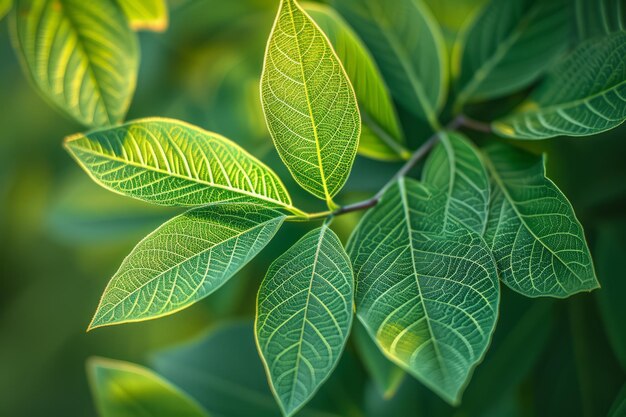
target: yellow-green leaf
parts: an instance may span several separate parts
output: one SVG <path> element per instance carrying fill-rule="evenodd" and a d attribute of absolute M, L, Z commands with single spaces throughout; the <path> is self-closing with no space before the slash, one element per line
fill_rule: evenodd
<path fill-rule="evenodd" d="M 91 387 L 100 417 L 202 417 L 209 416 L 191 397 L 147 368 L 127 362 L 101 358 L 92 358 L 86 363 Z"/>
<path fill-rule="evenodd" d="M 139 60 L 138 42 L 135 35 L 130 29 L 126 18 L 115 0 L 86 1 L 82 0 L 17 0 L 16 5 L 16 21 L 14 33 L 15 42 L 25 68 L 36 87 L 47 100 L 83 125 L 94 127 L 105 126 L 123 121 L 135 88 Z"/>
<path fill-rule="evenodd" d="M 288 192 L 278 177 L 272 170 L 234 143 L 224 137 L 176 120 L 156 118 L 136 120 L 119 126 L 76 135 L 66 139 L 65 147 L 94 180 L 99 184 L 112 191 L 156 204 L 174 206 L 195 206 L 218 202 L 253 202 L 273 207 L 280 207 L 293 210 Z"/>
<path fill-rule="evenodd" d="M 13 0 L 0 0 L 0 20 L 6 15 L 11 8 L 12 4 L 13 4 Z"/>
<path fill-rule="evenodd" d="M 168 14 L 167 5 L 165 0 L 117 0 L 127 17 L 131 27 L 135 30 L 141 30 L 164 31 L 168 25 Z"/>
<path fill-rule="evenodd" d="M 362 129 L 359 147 L 359 153 L 365 156 L 382 160 L 391 160 L 406 159 L 410 154 L 406 147 L 405 140 L 395 110 L 393 103 L 381 74 L 373 59 L 359 37 L 347 24 L 340 15 L 330 7 L 316 3 L 307 3 L 304 8 L 321 28 L 329 39 L 342 63 L 354 88 L 361 112 L 362 120 Z"/>
<path fill-rule="evenodd" d="M 267 124 L 279 154 L 297 182 L 306 190 L 334 207 L 332 197 L 337 194 L 347 180 L 357 151 L 361 124 L 360 116 L 354 91 L 344 69 L 326 37 L 320 29 L 294 0 L 282 0 L 267 46 L 261 84 L 261 96 Z"/>
<path fill-rule="evenodd" d="M 169 315 L 191 305 L 215 291 L 261 251 L 272 238 L 282 223 L 285 216 L 275 211 L 251 204 L 218 204 L 189 211 L 165 223 L 141 241 L 123 262 L 105 290 L 89 329 L 115 324 L 147 320 Z"/>

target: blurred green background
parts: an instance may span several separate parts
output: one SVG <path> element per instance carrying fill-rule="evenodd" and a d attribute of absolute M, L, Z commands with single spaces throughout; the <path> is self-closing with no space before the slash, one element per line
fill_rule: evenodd
<path fill-rule="evenodd" d="M 84 370 L 85 359 L 97 355 L 149 365 L 152 352 L 195 338 L 221 323 L 252 318 L 256 291 L 269 263 L 307 230 L 305 225 L 288 224 L 261 256 L 210 298 L 176 315 L 148 322 L 85 331 L 107 281 L 137 241 L 177 211 L 159 208 L 110 193 L 95 186 L 62 149 L 62 138 L 83 129 L 47 105 L 26 81 L 9 38 L 9 17 L 0 21 L 0 290 L 0 416 L 96 416 Z M 588 236 L 602 290 L 564 300 L 529 300 L 503 288 L 502 312 L 492 347 L 467 389 L 461 409 L 451 409 L 418 383 L 406 377 L 393 401 L 384 401 L 367 378 L 360 362 L 350 363 L 351 373 L 339 375 L 334 389 L 351 388 L 331 415 L 378 416 L 605 416 L 626 378 L 626 179 L 626 127 L 593 138 L 552 140 L 533 145 L 532 150 L 549 152 L 549 174 L 571 200 Z M 296 187 L 274 151 L 263 120 L 257 89 L 264 49 L 277 4 L 275 0 L 179 0 L 170 2 L 170 28 L 164 33 L 141 32 L 142 59 L 137 90 L 127 119 L 151 116 L 179 118 L 234 139 L 276 169 L 303 208 L 319 208 Z M 398 167 L 359 158 L 342 198 L 350 202 L 372 194 Z M 430 1 L 448 39 L 452 39 L 463 17 L 480 1 L 455 2 Z M 338 218 L 335 228 L 345 242 L 359 215 Z M 416 143 L 425 138 L 418 127 L 405 120 L 405 129 Z M 237 350 L 220 349 L 205 354 L 224 355 L 224 361 L 236 361 Z M 489 111 L 480 106 L 473 110 L 476 116 L 489 117 Z M 352 345 L 348 345 L 348 362 L 359 356 Z"/>

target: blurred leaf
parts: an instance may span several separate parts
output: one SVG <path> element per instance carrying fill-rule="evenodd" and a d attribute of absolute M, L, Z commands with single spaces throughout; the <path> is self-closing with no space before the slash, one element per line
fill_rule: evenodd
<path fill-rule="evenodd" d="M 254 331 L 251 322 L 225 324 L 196 340 L 155 354 L 153 362 L 157 370 L 192 395 L 213 415 L 221 417 L 280 417 L 281 413 L 269 389 L 253 337 Z M 309 405 L 298 413 L 298 417 L 344 417 L 354 415 L 346 411 L 340 414 L 337 409 L 353 410 L 356 406 L 353 402 L 351 389 L 362 386 L 363 376 L 353 365 L 349 355 L 346 351 L 337 369 Z"/>
<path fill-rule="evenodd" d="M 363 325 L 357 320 L 353 326 L 354 343 L 360 355 L 361 360 L 368 371 L 379 393 L 384 399 L 392 398 L 395 394 L 405 376 L 405 372 L 384 356 Z"/>
<path fill-rule="evenodd" d="M 151 417 L 201 417 L 207 415 L 197 403 L 181 391 L 146 368 L 130 363 L 101 358 L 91 358 L 87 364 L 91 385 L 99 413 L 101 417 L 136 417 L 140 416 Z"/>
<path fill-rule="evenodd" d="M 338 362 L 348 337 L 353 317 L 353 279 L 350 261 L 339 239 L 328 226 L 324 225 L 309 232 L 287 251 L 272 263 L 259 290 L 257 302 L 257 313 L 255 327 L 257 342 L 272 388 L 281 409 L 286 416 L 291 416 L 305 405 L 332 373 Z"/>
<path fill-rule="evenodd" d="M 139 54 L 136 36 L 129 28 L 125 17 L 114 0 L 85 1 L 81 0 L 17 0 L 14 39 L 26 70 L 42 95 L 53 104 L 84 125 L 95 127 L 118 123 L 124 118 L 134 92 L 139 62 Z"/>
<path fill-rule="evenodd" d="M 330 7 L 309 2 L 304 8 L 321 28 L 329 39 L 343 65 L 354 88 L 361 113 L 363 125 L 359 145 L 359 151 L 363 156 L 384 160 L 391 160 L 406 159 L 411 154 L 405 147 L 404 139 L 390 95 L 379 71 L 371 56 L 359 38 L 340 16 Z"/>
<path fill-rule="evenodd" d="M 65 147 L 85 170 L 96 182 L 109 190 L 160 205 L 191 206 L 219 202 L 239 203 L 248 202 L 289 209 L 293 209 L 287 190 L 273 171 L 234 143 L 221 136 L 176 120 L 151 118 L 134 121 L 120 126 L 72 136 L 66 139 Z"/>
<path fill-rule="evenodd" d="M 626 118 L 626 64 L 622 58 L 626 53 L 626 32 L 617 32 L 605 37 L 596 38 L 582 43 L 566 58 L 551 71 L 527 102 L 521 105 L 518 112 L 492 123 L 494 131 L 501 136 L 523 139 L 543 139 L 561 135 L 574 136 L 584 136 L 596 134 L 613 128 L 621 124 Z"/>
<path fill-rule="evenodd" d="M 608 417 L 621 417 L 626 416 L 626 386 L 625 384 L 616 398 L 614 403 L 609 412 Z"/>
<path fill-rule="evenodd" d="M 602 316 L 614 353 L 619 360 L 624 371 L 626 371 L 626 327 L 624 321 L 626 314 L 626 304 L 623 299 L 626 294 L 626 262 L 624 255 L 626 251 L 626 221 L 605 223 L 598 233 L 595 254 L 602 287 L 596 294 Z"/>
<path fill-rule="evenodd" d="M 215 291 L 261 251 L 272 238 L 284 220 L 284 215 L 272 210 L 249 204 L 228 204 L 210 206 L 191 210 L 165 223 L 139 243 L 125 260 L 106 288 L 89 329 L 108 325 L 153 319 L 174 313 L 191 305 Z"/>
<path fill-rule="evenodd" d="M 367 212 L 352 235 L 348 246 L 355 271 L 357 315 L 370 334 L 388 357 L 405 370 L 413 375 L 451 404 L 457 403 L 472 371 L 485 352 L 495 325 L 499 298 L 498 278 L 492 256 L 481 236 L 462 227 L 442 231 L 440 216 L 430 215 L 441 201 L 433 198 L 429 191 L 414 180 L 400 179 L 398 183 L 388 190 L 379 204 Z"/>
<path fill-rule="evenodd" d="M 361 123 L 355 94 L 347 76 L 328 40 L 318 27 L 294 0 L 282 0 L 268 44 L 261 82 L 261 97 L 268 126 L 278 152 L 297 182 L 306 190 L 317 197 L 326 201 L 330 208 L 335 208 L 331 198 L 342 188 L 348 177 L 357 151 Z"/>
<path fill-rule="evenodd" d="M 441 27 L 445 39 L 448 52 L 451 52 L 453 46 L 461 29 L 466 25 L 469 20 L 473 19 L 479 10 L 488 0 L 465 0 L 461 1 L 455 0 L 425 0 L 425 2 L 430 8 L 435 18 Z"/>
<path fill-rule="evenodd" d="M 568 12 L 568 0 L 492 0 L 482 10 L 458 39 L 454 56 L 459 61 L 453 63 L 454 73 L 458 74 L 458 94 L 455 107 L 460 110 L 466 102 L 499 97 L 520 89 L 534 81 L 567 48 L 570 20 Z"/>
<path fill-rule="evenodd" d="M 13 2 L 13 0 L 0 0 L 0 20 L 8 13 L 12 6 Z"/>
<path fill-rule="evenodd" d="M 501 280 L 512 289 L 530 297 L 547 296 L 562 298 L 583 291 L 590 291 L 599 287 L 582 227 L 577 219 L 570 203 L 553 182 L 545 176 L 545 159 L 501 143 L 494 143 L 484 149 L 484 159 L 492 179 L 491 213 L 485 235 L 496 261 Z"/>
<path fill-rule="evenodd" d="M 342 14 L 363 40 L 376 60 L 393 96 L 409 110 L 430 124 L 435 130 L 439 125 L 437 115 L 445 102 L 448 85 L 448 64 L 443 37 L 436 21 L 422 0 L 334 0 L 333 5 Z"/>
<path fill-rule="evenodd" d="M 160 32 L 166 30 L 168 23 L 168 13 L 166 0 L 117 0 L 128 19 L 132 29 L 137 30 L 150 30 Z"/>
<path fill-rule="evenodd" d="M 578 37 L 583 40 L 620 31 L 626 30 L 626 6 L 623 0 L 575 0 L 576 26 Z"/>
<path fill-rule="evenodd" d="M 488 175 L 479 152 L 470 141 L 460 134 L 451 132 L 440 135 L 440 142 L 430 155 L 423 170 L 423 181 L 425 185 L 440 190 L 445 190 L 446 198 L 444 204 L 444 229 L 450 228 L 452 223 L 460 224 L 481 235 L 483 234 L 486 226 L 489 202 L 490 187 Z"/>

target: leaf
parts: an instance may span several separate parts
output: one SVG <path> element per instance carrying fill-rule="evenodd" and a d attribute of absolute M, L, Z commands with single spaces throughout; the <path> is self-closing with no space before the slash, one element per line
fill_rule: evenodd
<path fill-rule="evenodd" d="M 441 110 L 447 94 L 448 66 L 443 37 L 436 21 L 422 0 L 335 0 L 333 4 L 364 41 L 376 60 L 393 96 L 404 106 L 422 119 L 428 122 L 436 131 L 439 127 L 436 114 Z"/>
<path fill-rule="evenodd" d="M 477 101 L 500 97 L 526 87 L 541 75 L 567 47 L 570 21 L 568 0 L 492 0 L 479 13 L 459 37 L 455 47 L 453 67 L 458 78 L 457 82 L 459 91 L 455 105 L 458 110 L 469 101 Z"/>
<path fill-rule="evenodd" d="M 598 272 L 601 279 L 602 289 L 595 294 L 598 302 L 604 327 L 616 357 L 620 360 L 621 367 L 626 371 L 626 328 L 623 323 L 626 316 L 626 305 L 622 299 L 626 293 L 626 281 L 623 274 L 626 269 L 626 260 L 624 256 L 626 252 L 626 222 L 613 221 L 605 224 L 599 230 L 595 247 L 596 258 L 598 266 Z"/>
<path fill-rule="evenodd" d="M 129 29 L 126 19 L 115 0 L 86 1 L 82 0 L 17 0 L 16 5 L 16 21 L 14 33 L 15 43 L 27 72 L 40 93 L 49 101 L 81 124 L 93 127 L 105 126 L 122 121 L 129 106 L 135 87 L 139 61 L 137 36 Z"/>
<path fill-rule="evenodd" d="M 492 191 L 490 213 L 485 237 L 493 252 L 502 281 L 515 291 L 530 297 L 547 296 L 562 298 L 583 291 L 588 291 L 598 288 L 592 261 L 582 227 L 576 217 L 570 203 L 553 182 L 545 176 L 545 160 L 503 144 L 495 143 L 484 150 L 484 158 L 492 179 Z"/>
<path fill-rule="evenodd" d="M 546 79 L 516 113 L 494 122 L 492 125 L 494 132 L 501 136 L 522 139 L 543 139 L 561 135 L 574 136 L 584 136 L 596 134 L 613 128 L 621 124 L 626 118 L 626 64 L 622 58 L 626 53 L 626 32 L 617 32 L 605 37 L 596 38 L 582 43 L 548 75 Z"/>
<path fill-rule="evenodd" d="M 132 30 L 150 30 L 160 32 L 166 30 L 168 25 L 168 14 L 167 5 L 165 0 L 117 0 L 128 19 Z"/>
<path fill-rule="evenodd" d="M 590 39 L 594 37 L 626 30 L 626 22 L 625 5 L 623 0 L 575 0 L 576 26 L 577 32 L 579 39 Z"/>
<path fill-rule="evenodd" d="M 325 33 L 339 57 L 354 88 L 359 105 L 363 122 L 359 146 L 359 151 L 362 155 L 376 159 L 387 160 L 407 159 L 411 153 L 405 148 L 406 144 L 391 98 L 381 74 L 369 52 L 365 47 L 360 39 L 341 17 L 331 7 L 315 3 L 307 3 L 304 8 Z"/>
<path fill-rule="evenodd" d="M 285 216 L 275 211 L 251 204 L 227 204 L 210 206 L 191 210 L 168 221 L 141 241 L 124 261 L 106 288 L 91 324 L 89 330 L 102 326 L 153 319 L 174 313 L 191 305 L 215 291 L 262 250 L 279 228 Z"/>
<path fill-rule="evenodd" d="M 445 191 L 446 195 L 444 221 L 444 228 L 449 228 L 449 222 L 461 224 L 479 234 L 483 234 L 486 226 L 490 193 L 489 178 L 478 151 L 470 141 L 460 134 L 450 132 L 440 134 L 440 142 L 430 155 L 425 165 L 423 173 L 423 181 L 425 185 Z"/>
<path fill-rule="evenodd" d="M 179 121 L 168 119 L 149 118 L 135 121 L 116 127 L 75 135 L 66 139 L 65 147 L 89 175 L 100 185 L 112 191 L 156 204 L 172 206 L 194 206 L 217 202 L 250 202 L 293 210 L 287 190 L 273 171 L 234 143 L 221 136 Z"/>
<path fill-rule="evenodd" d="M 443 230 L 439 224 L 429 225 L 434 220 L 426 215 L 441 202 L 431 198 L 431 192 L 414 180 L 400 179 L 398 183 L 388 190 L 379 204 L 365 215 L 354 232 L 348 245 L 356 277 L 356 308 L 358 317 L 387 357 L 418 379 L 451 404 L 457 403 L 473 369 L 485 353 L 496 321 L 499 298 L 498 278 L 492 257 L 485 243 L 479 235 L 463 227 L 452 230 Z M 441 231 L 433 234 L 428 228 Z"/>
<path fill-rule="evenodd" d="M 148 369 L 131 363 L 101 358 L 91 358 L 87 363 L 90 383 L 100 417 L 134 417 L 138 416 L 153 417 L 202 417 L 207 415 L 195 401 L 177 388 Z"/>
<path fill-rule="evenodd" d="M 298 184 L 315 196 L 326 201 L 330 207 L 335 207 L 332 198 L 342 187 L 348 178 L 358 147 L 361 122 L 355 94 L 343 67 L 324 34 L 294 0 L 282 0 L 267 46 L 261 82 L 261 97 L 267 124 L 279 154 Z"/>
<path fill-rule="evenodd" d="M 273 391 L 284 414 L 289 417 L 305 405 L 334 370 L 347 340 L 352 320 L 353 292 L 352 268 L 348 257 L 335 233 L 325 225 L 308 233 L 275 261 L 271 265 L 259 290 L 255 326 L 258 347 Z"/>
<path fill-rule="evenodd" d="M 379 393 L 385 399 L 389 399 L 393 397 L 397 391 L 405 376 L 405 372 L 384 356 L 363 325 L 359 321 L 355 321 L 353 329 L 354 341 L 355 346 L 359 353 L 364 366 L 368 371 Z"/>
<path fill-rule="evenodd" d="M 13 2 L 13 0 L 0 0 L 0 20 L 8 13 L 12 6 Z"/>

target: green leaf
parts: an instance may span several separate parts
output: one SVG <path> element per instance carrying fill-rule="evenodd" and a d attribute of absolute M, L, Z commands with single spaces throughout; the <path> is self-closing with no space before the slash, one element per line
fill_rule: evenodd
<path fill-rule="evenodd" d="M 304 8 L 325 33 L 339 57 L 354 88 L 359 105 L 363 122 L 359 146 L 359 151 L 362 155 L 376 159 L 387 160 L 405 159 L 411 154 L 405 147 L 405 142 L 391 98 L 381 74 L 369 52 L 355 33 L 346 23 L 331 7 L 315 3 L 307 3 Z"/>
<path fill-rule="evenodd" d="M 160 32 L 166 30 L 168 25 L 168 14 L 167 5 L 165 0 L 117 0 L 128 19 L 132 30 L 150 30 Z"/>
<path fill-rule="evenodd" d="M 131 363 L 101 358 L 91 358 L 87 364 L 90 383 L 100 417 L 136 417 L 140 416 L 151 417 L 199 417 L 208 416 L 204 410 L 191 398 L 177 388 L 148 369 Z"/>
<path fill-rule="evenodd" d="M 531 96 L 527 102 L 523 103 L 516 113 L 494 122 L 492 126 L 495 132 L 502 136 L 523 139 L 543 139 L 561 135 L 574 136 L 584 136 L 596 134 L 613 128 L 621 124 L 626 118 L 626 64 L 623 58 L 626 53 L 626 32 L 617 32 L 608 36 L 594 39 L 581 43 L 571 54 L 552 70 L 545 80 Z"/>
<path fill-rule="evenodd" d="M 193 209 L 166 222 L 138 244 L 124 261 L 106 288 L 89 329 L 115 324 L 153 319 L 174 313 L 191 305 L 215 291 L 262 250 L 279 228 L 285 216 L 275 211 L 251 204 L 226 204 Z"/>
<path fill-rule="evenodd" d="M 139 61 L 137 36 L 130 30 L 126 19 L 115 0 L 86 1 L 82 0 L 17 0 L 16 5 L 14 39 L 26 70 L 39 91 L 47 100 L 83 125 L 94 127 L 105 126 L 122 121 L 129 106 L 135 87 Z"/>
<path fill-rule="evenodd" d="M 457 404 L 473 369 L 485 353 L 496 321 L 499 298 L 498 278 L 492 256 L 481 236 L 463 227 L 452 230 L 442 230 L 440 216 L 433 218 L 426 215 L 441 203 L 428 189 L 413 180 L 402 179 L 387 191 L 381 202 L 364 216 L 351 238 L 348 246 L 355 272 L 357 316 L 385 354 L 398 365 L 417 378 L 450 403 Z"/>
<path fill-rule="evenodd" d="M 436 21 L 425 4 L 420 0 L 334 0 L 334 5 L 361 37 L 375 58 L 388 85 L 393 96 L 404 106 L 422 119 L 428 122 L 434 129 L 438 129 L 437 113 L 441 110 L 447 94 L 448 74 L 448 64 L 443 37 Z"/>
<path fill-rule="evenodd" d="M 275 261 L 271 265 L 259 290 L 255 327 L 258 346 L 274 393 L 281 408 L 286 416 L 291 416 L 307 403 L 332 372 L 337 364 L 347 339 L 352 320 L 353 292 L 353 279 L 350 261 L 339 238 L 325 225 L 308 233 Z"/>
<path fill-rule="evenodd" d="M 568 10 L 569 0 L 492 0 L 471 22 L 458 39 L 455 49 L 453 66 L 459 91 L 455 105 L 458 110 L 467 102 L 496 98 L 523 88 L 538 78 L 567 47 L 570 21 Z"/>
<path fill-rule="evenodd" d="M 576 26 L 578 37 L 581 39 L 588 39 L 599 36 L 626 30 L 626 20 L 625 5 L 623 0 L 575 0 Z"/>
<path fill-rule="evenodd" d="M 8 13 L 12 6 L 13 2 L 13 0 L 0 0 L 0 20 Z"/>
<path fill-rule="evenodd" d="M 445 190 L 446 197 L 444 219 L 444 228 L 450 228 L 450 223 L 461 224 L 479 234 L 483 234 L 486 226 L 490 193 L 489 178 L 478 151 L 470 141 L 460 134 L 451 132 L 441 134 L 440 142 L 430 155 L 425 165 L 423 173 L 423 183 L 435 189 Z"/>
<path fill-rule="evenodd" d="M 298 184 L 317 197 L 327 201 L 329 207 L 335 207 L 332 198 L 344 185 L 349 175 L 358 147 L 361 121 L 354 91 L 344 69 L 326 37 L 319 28 L 294 0 L 282 0 L 267 46 L 261 82 L 261 97 L 268 126 L 278 152 Z"/>
<path fill-rule="evenodd" d="M 603 225 L 599 230 L 595 247 L 596 258 L 598 266 L 598 272 L 603 288 L 595 294 L 599 303 L 600 310 L 606 331 L 616 357 L 618 358 L 624 371 L 626 371 L 626 326 L 624 326 L 624 317 L 626 317 L 626 303 L 624 303 L 624 294 L 626 294 L 626 279 L 624 279 L 624 271 L 626 271 L 626 259 L 624 255 L 626 251 L 626 222 L 610 222 Z"/>
<path fill-rule="evenodd" d="M 217 202 L 250 202 L 293 210 L 287 190 L 273 171 L 234 143 L 219 135 L 176 120 L 151 118 L 135 121 L 119 126 L 72 136 L 66 139 L 65 147 L 92 178 L 100 185 L 112 191 L 156 204 L 175 206 L 194 206 Z"/>
<path fill-rule="evenodd" d="M 570 203 L 553 182 L 545 176 L 545 159 L 500 143 L 495 143 L 484 150 L 485 161 L 492 179 L 492 193 L 489 219 L 485 236 L 493 252 L 502 281 L 515 291 L 530 297 L 549 296 L 563 298 L 582 291 L 588 291 L 598 288 L 593 265 L 582 227 L 576 217 Z"/>
<path fill-rule="evenodd" d="M 380 394 L 385 399 L 389 399 L 393 397 L 397 391 L 405 376 L 405 372 L 384 356 L 363 325 L 358 321 L 356 321 L 353 328 L 354 342 L 363 363 L 371 376 L 374 383 Z"/>

